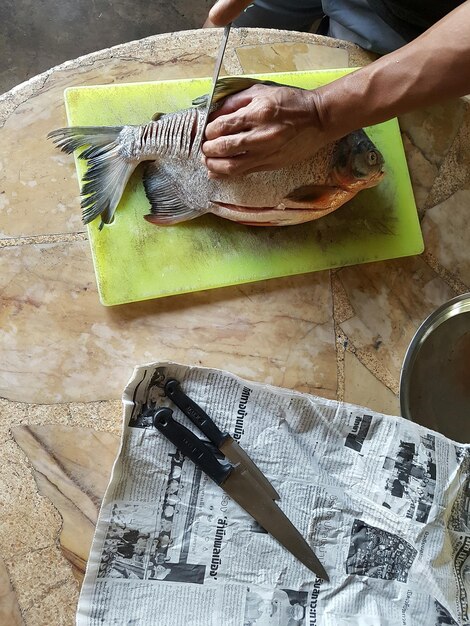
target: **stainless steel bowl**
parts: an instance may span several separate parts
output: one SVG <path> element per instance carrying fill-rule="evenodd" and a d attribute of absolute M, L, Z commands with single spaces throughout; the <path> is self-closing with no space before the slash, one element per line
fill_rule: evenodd
<path fill-rule="evenodd" d="M 456 441 L 470 443 L 470 293 L 466 293 L 447 302 L 430 315 L 422 324 L 411 341 L 404 360 L 400 380 L 400 404 L 403 417 L 433 429 Z"/>

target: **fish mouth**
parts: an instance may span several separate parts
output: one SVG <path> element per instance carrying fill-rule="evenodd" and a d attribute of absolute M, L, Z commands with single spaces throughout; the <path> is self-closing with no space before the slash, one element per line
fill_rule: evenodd
<path fill-rule="evenodd" d="M 380 170 L 369 177 L 366 187 L 373 187 L 377 185 L 385 176 L 386 173 L 384 169 Z"/>

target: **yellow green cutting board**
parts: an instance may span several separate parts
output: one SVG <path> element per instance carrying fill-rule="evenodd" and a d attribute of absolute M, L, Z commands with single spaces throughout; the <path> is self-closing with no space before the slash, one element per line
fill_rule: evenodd
<path fill-rule="evenodd" d="M 98 231 L 99 219 L 89 225 L 88 230 L 100 298 L 103 305 L 113 305 L 338 267 L 417 254 L 423 251 L 423 242 L 397 120 L 392 120 L 365 130 L 384 155 L 387 175 L 377 188 L 360 192 L 358 196 L 335 212 L 319 220 L 298 226 L 278 227 L 256 227 L 244 226 L 209 215 L 171 227 L 160 227 L 147 223 L 142 217 L 149 212 L 149 205 L 144 192 L 139 168 L 133 175 L 118 207 L 114 223 Z M 64 92 L 69 125 L 120 125 L 146 123 L 156 111 L 169 112 L 189 107 L 194 98 L 209 91 L 212 80 L 210 78 L 69 88 Z M 338 78 L 352 69 L 256 75 L 283 83 L 306 88 L 314 88 Z M 76 160 L 79 179 L 85 171 L 85 162 Z"/>

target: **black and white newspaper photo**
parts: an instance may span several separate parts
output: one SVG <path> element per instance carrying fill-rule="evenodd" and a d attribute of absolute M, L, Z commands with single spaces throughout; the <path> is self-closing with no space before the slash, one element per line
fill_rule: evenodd
<path fill-rule="evenodd" d="M 123 395 L 123 426 L 121 447 L 101 509 L 78 607 L 77 626 L 400 626 L 436 626 L 444 624 L 470 625 L 470 448 L 402 418 L 380 414 L 361 407 L 249 381 L 223 371 L 168 363 L 157 363 L 137 367 Z M 170 406 L 174 417 L 200 437 L 200 433 L 164 393 L 164 383 L 177 378 L 183 391 L 242 446 L 280 495 L 279 506 L 296 527 L 327 571 L 329 581 L 319 578 L 271 536 L 217 484 L 154 427 L 155 411 Z"/>

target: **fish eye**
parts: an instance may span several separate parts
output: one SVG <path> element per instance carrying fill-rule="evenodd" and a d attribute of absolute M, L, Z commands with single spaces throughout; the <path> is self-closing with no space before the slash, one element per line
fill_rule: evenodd
<path fill-rule="evenodd" d="M 376 165 L 378 162 L 378 155 L 376 151 L 372 150 L 370 150 L 367 154 L 367 161 L 370 166 Z"/>

